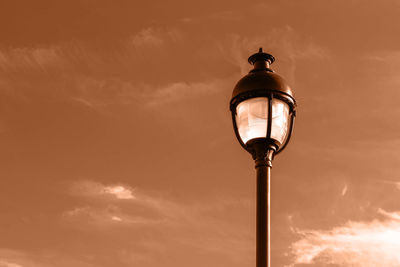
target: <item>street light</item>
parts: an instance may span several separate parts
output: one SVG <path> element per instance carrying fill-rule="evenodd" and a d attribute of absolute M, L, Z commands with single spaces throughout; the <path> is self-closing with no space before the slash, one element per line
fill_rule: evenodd
<path fill-rule="evenodd" d="M 270 177 L 273 157 L 285 148 L 290 139 L 294 123 L 296 103 L 291 90 L 282 77 L 272 71 L 269 67 L 275 60 L 273 56 L 263 52 L 261 47 L 259 52 L 250 56 L 248 60 L 254 67 L 248 74 L 238 81 L 233 91 L 230 107 L 235 133 L 238 140 L 242 147 L 250 153 L 255 161 L 255 166 L 257 174 L 256 248 L 256 267 L 263 267 L 270 266 Z"/>

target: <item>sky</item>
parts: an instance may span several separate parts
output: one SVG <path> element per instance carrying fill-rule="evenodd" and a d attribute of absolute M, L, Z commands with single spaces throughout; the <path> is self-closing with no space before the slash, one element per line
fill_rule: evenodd
<path fill-rule="evenodd" d="M 88 267 L 139 266 L 246 267 L 255 266 L 255 172 L 253 159 L 239 144 L 234 135 L 229 107 L 232 90 L 238 80 L 252 69 L 246 59 L 261 47 L 276 58 L 272 68 L 290 84 L 298 104 L 296 121 L 291 142 L 273 161 L 271 195 L 271 266 L 292 267 L 351 267 L 400 266 L 400 107 L 397 102 L 400 97 L 400 2 L 393 0 L 370 1 L 352 0 L 213 1 L 61 0 L 14 0 L 0 2 L 0 267 Z"/>

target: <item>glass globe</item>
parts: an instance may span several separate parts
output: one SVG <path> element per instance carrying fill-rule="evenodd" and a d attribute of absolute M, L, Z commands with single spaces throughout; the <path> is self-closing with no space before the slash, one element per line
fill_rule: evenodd
<path fill-rule="evenodd" d="M 270 117 L 271 121 L 270 138 L 278 142 L 280 145 L 284 143 L 287 137 L 289 130 L 289 105 L 285 102 L 279 99 L 274 98 L 270 99 L 266 97 L 258 97 L 245 100 L 237 105 L 236 110 L 236 122 L 239 135 L 243 143 L 245 144 L 253 139 L 260 138 L 267 138 L 269 125 L 268 121 L 269 117 L 268 113 L 269 111 L 269 101 L 271 101 L 272 113 Z"/>

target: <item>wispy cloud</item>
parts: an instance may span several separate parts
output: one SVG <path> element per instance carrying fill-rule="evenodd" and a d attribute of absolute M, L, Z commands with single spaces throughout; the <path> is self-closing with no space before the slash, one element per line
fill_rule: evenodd
<path fill-rule="evenodd" d="M 81 72 L 89 72 L 104 71 L 104 69 L 111 65 L 111 68 L 118 67 L 123 67 L 135 60 L 144 60 L 137 53 L 139 48 L 141 53 L 146 49 L 154 53 L 154 49 L 162 47 L 163 45 L 180 43 L 183 39 L 184 35 L 182 31 L 176 28 L 162 27 L 164 28 L 149 27 L 141 30 L 135 33 L 111 47 L 104 47 L 81 41 L 62 42 L 44 45 L 13 47 L 0 47 L 0 73 L 15 73 L 19 75 L 24 75 L 28 71 L 35 71 L 50 72 L 56 70 L 72 73 L 76 71 Z"/>
<path fill-rule="evenodd" d="M 78 206 L 62 213 L 62 219 L 68 227 L 78 228 L 82 231 L 96 231 L 104 229 L 108 231 L 118 230 L 121 226 L 132 236 L 137 236 L 136 244 L 146 251 L 150 249 L 147 245 L 150 241 L 158 243 L 162 239 L 164 243 L 163 248 L 160 253 L 168 253 L 167 246 L 176 247 L 182 247 L 224 255 L 236 262 L 245 262 L 252 259 L 253 245 L 251 227 L 246 225 L 243 228 L 243 218 L 233 218 L 229 216 L 237 216 L 237 209 L 247 210 L 251 202 L 246 199 L 223 198 L 193 203 L 184 202 L 166 195 L 137 189 L 133 192 L 134 198 L 126 200 L 105 198 L 104 191 L 111 186 L 92 181 L 82 181 L 71 186 L 71 190 L 75 192 L 75 196 L 85 197 Z M 224 217 L 219 216 L 224 211 Z M 124 189 L 131 187 L 124 185 Z M 144 232 L 147 237 L 142 238 Z"/>
<path fill-rule="evenodd" d="M 14 263 L 6 261 L 7 260 L 1 260 L 0 258 L 0 267 L 22 267 L 21 265 Z"/>
<path fill-rule="evenodd" d="M 179 42 L 183 40 L 183 33 L 179 30 L 175 28 L 155 28 L 149 27 L 142 30 L 135 34 L 130 37 L 129 42 L 134 46 L 138 48 L 149 47 L 147 48 L 152 48 L 163 45 L 167 42 Z"/>
<path fill-rule="evenodd" d="M 62 46 L 52 45 L 51 46 L 41 47 L 31 47 L 0 49 L 0 70 L 4 72 L 15 71 L 19 71 L 29 69 L 38 69 L 44 71 L 49 68 L 59 67 L 64 64 L 64 59 L 61 54 L 62 50 Z"/>
<path fill-rule="evenodd" d="M 165 54 L 165 51 L 152 51 L 150 46 L 159 46 L 165 43 L 178 43 L 182 37 L 180 31 L 173 29 L 163 30 L 150 28 L 143 30 L 129 39 L 117 45 L 113 51 L 80 42 L 73 42 L 41 47 L 11 48 L 0 48 L 0 93 L 16 99 L 33 100 L 39 98 L 43 100 L 72 101 L 93 109 L 98 109 L 112 105 L 134 105 L 147 108 L 175 102 L 186 99 L 214 93 L 229 87 L 230 77 L 214 78 L 193 81 L 184 79 L 166 81 L 159 83 L 143 79 L 141 73 L 149 73 L 141 70 L 150 64 L 148 57 L 158 57 L 156 53 Z M 132 69 L 137 69 L 132 74 Z"/>
<path fill-rule="evenodd" d="M 31 251 L 27 251 L 19 250 L 12 249 L 0 248 L 0 267 L 54 267 L 52 266 L 65 267 L 73 266 L 80 267 L 93 267 L 99 265 L 92 265 L 87 258 L 75 255 L 75 257 L 70 255 L 66 255 L 61 252 L 56 252 L 51 249 Z M 84 258 L 82 260 L 78 258 Z"/>
<path fill-rule="evenodd" d="M 88 197 L 104 197 L 108 198 L 112 197 L 116 199 L 127 200 L 131 200 L 136 198 L 133 193 L 134 189 L 126 185 L 118 184 L 109 185 L 105 185 L 101 183 L 95 182 L 88 180 L 85 180 L 72 184 L 70 188 L 70 194 Z"/>
<path fill-rule="evenodd" d="M 258 51 L 254 50 L 263 47 L 266 52 L 280 55 L 279 59 L 282 60 L 290 61 L 291 68 L 288 79 L 293 83 L 295 79 L 296 62 L 297 64 L 301 60 L 325 60 L 330 58 L 330 53 L 328 49 L 317 44 L 317 43 L 310 41 L 304 41 L 294 29 L 288 25 L 280 28 L 275 28 L 263 35 L 254 37 L 244 37 L 240 35 L 234 34 L 229 35 L 227 39 L 219 43 L 219 47 L 226 60 L 239 67 L 242 74 L 246 74 L 249 69 L 247 62 L 248 55 Z"/>
<path fill-rule="evenodd" d="M 231 77 L 227 77 L 222 79 L 215 79 L 198 82 L 185 82 L 179 81 L 156 86 L 144 83 L 135 83 L 118 79 L 108 80 L 89 78 L 82 79 L 79 85 L 79 89 L 76 94 L 72 99 L 89 107 L 94 108 L 117 104 L 123 104 L 125 105 L 135 103 L 140 105 L 144 108 L 153 108 L 162 105 L 164 105 L 198 97 L 215 94 L 223 90 L 231 90 Z"/>
<path fill-rule="evenodd" d="M 135 198 L 133 195 L 131 190 L 123 186 L 117 185 L 119 186 L 108 186 L 104 188 L 104 192 L 108 194 L 114 195 L 116 198 L 121 199 L 133 199 Z"/>
<path fill-rule="evenodd" d="M 112 216 L 111 219 L 115 221 L 122 221 L 122 219 L 120 217 L 116 216 Z"/>
<path fill-rule="evenodd" d="M 400 266 L 400 254 L 398 253 L 400 249 L 400 212 L 389 212 L 379 209 L 377 212 L 385 217 L 381 220 L 375 220 L 367 222 L 356 222 L 350 221 L 344 225 L 330 230 L 295 230 L 302 238 L 291 245 L 294 261 L 291 266 L 298 264 L 314 264 L 318 266 L 329 264 L 336 264 L 340 266 L 369 267 L 381 266 L 390 267 Z"/>
<path fill-rule="evenodd" d="M 169 84 L 163 87 L 157 88 L 153 92 L 142 96 L 149 101 L 147 101 L 148 105 L 152 106 L 162 104 L 170 103 L 189 98 L 197 97 L 203 95 L 207 95 L 214 94 L 230 87 L 230 79 L 215 79 L 210 81 L 198 82 L 178 82 Z"/>
<path fill-rule="evenodd" d="M 341 194 L 343 196 L 347 193 L 348 187 L 347 183 L 343 188 Z"/>
<path fill-rule="evenodd" d="M 105 205 L 91 204 L 93 205 L 80 206 L 67 211 L 63 212 L 62 217 L 64 221 L 69 223 L 69 225 L 84 230 L 90 229 L 95 231 L 99 229 L 111 229 L 120 225 L 135 227 L 138 226 L 144 226 L 149 227 L 152 225 L 162 223 L 165 219 L 159 217 L 155 217 L 149 212 L 138 211 L 138 209 L 124 209 L 118 205 L 111 205 L 109 204 Z"/>
<path fill-rule="evenodd" d="M 384 182 L 382 183 L 393 185 L 398 189 L 400 190 L 400 182 L 398 181 L 391 181 L 385 180 L 381 182 Z"/>
<path fill-rule="evenodd" d="M 0 249 L 0 267 L 32 267 L 39 267 L 35 262 L 34 260 L 30 258 L 27 254 L 21 251 L 11 249 L 1 248 Z"/>

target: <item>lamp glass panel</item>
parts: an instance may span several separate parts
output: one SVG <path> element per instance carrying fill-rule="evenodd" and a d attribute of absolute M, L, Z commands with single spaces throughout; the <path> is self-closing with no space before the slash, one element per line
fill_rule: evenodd
<path fill-rule="evenodd" d="M 249 99 L 248 99 L 238 104 L 236 108 L 236 122 L 238 130 L 240 137 L 245 144 L 250 140 L 256 138 L 265 138 L 267 133 L 268 121 L 268 98 L 264 97 L 258 97 Z"/>
<path fill-rule="evenodd" d="M 281 100 L 277 99 L 272 99 L 272 113 L 271 134 L 271 138 L 276 140 L 280 143 L 283 144 L 287 136 L 289 129 L 289 108 L 288 104 Z"/>

